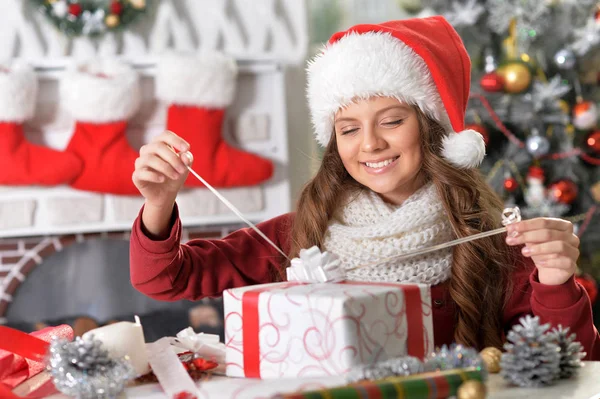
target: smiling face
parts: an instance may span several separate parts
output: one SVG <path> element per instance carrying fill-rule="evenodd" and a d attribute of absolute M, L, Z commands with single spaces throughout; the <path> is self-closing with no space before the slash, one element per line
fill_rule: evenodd
<path fill-rule="evenodd" d="M 352 104 L 338 111 L 335 116 L 335 130 L 338 152 L 347 171 L 356 181 L 382 196 L 385 201 L 395 204 L 400 204 L 424 184 L 424 177 L 421 170 L 423 156 L 421 149 L 419 124 L 416 111 L 413 107 L 403 104 L 393 97 L 373 97 Z"/>

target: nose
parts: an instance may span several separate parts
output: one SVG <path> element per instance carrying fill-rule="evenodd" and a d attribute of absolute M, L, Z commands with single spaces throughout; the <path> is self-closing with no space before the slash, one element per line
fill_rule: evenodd
<path fill-rule="evenodd" d="M 378 134 L 377 129 L 373 128 L 372 126 L 364 127 L 361 148 L 362 152 L 371 152 L 379 150 L 384 148 L 385 142 L 382 137 Z"/>

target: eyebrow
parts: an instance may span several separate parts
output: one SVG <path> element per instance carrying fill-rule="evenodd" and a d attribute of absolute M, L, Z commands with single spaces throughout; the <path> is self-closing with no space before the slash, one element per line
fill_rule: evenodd
<path fill-rule="evenodd" d="M 406 110 L 410 109 L 406 106 L 402 105 L 392 105 L 381 109 L 376 112 L 376 116 L 377 115 L 386 111 L 397 108 L 402 110 Z M 356 118 L 348 117 L 344 117 L 342 118 L 336 119 L 334 123 L 346 121 L 354 121 L 355 119 Z"/>

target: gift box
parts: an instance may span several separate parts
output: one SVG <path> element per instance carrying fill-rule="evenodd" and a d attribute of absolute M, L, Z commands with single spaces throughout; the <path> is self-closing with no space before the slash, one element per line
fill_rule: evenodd
<path fill-rule="evenodd" d="M 408 355 L 420 358 L 433 350 L 433 332 L 430 289 L 427 285 L 353 282 L 310 284 L 291 282 L 250 286 L 224 291 L 226 362 L 226 374 L 233 377 L 270 378 L 342 375 L 355 365 L 372 363 L 400 356 Z"/>

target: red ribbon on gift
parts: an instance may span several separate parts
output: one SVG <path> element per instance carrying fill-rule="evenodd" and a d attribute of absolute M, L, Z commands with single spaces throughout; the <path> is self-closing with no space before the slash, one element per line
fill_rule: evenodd
<path fill-rule="evenodd" d="M 245 291 L 242 296 L 242 332 L 244 365 L 244 373 L 246 378 L 260 378 L 260 347 L 259 332 L 260 328 L 259 311 L 259 297 L 261 293 L 275 289 L 285 288 L 292 285 L 305 284 L 305 283 L 292 282 L 287 285 L 267 286 Z M 420 289 L 417 285 L 412 285 L 388 283 L 343 281 L 337 284 L 357 285 L 384 286 L 402 289 L 404 294 L 407 323 L 407 354 L 423 360 L 425 356 L 424 326 L 422 316 L 422 302 Z"/>
<path fill-rule="evenodd" d="M 38 374 L 45 369 L 44 359 L 48 350 L 49 342 L 53 336 L 57 336 L 73 340 L 73 330 L 68 324 L 55 327 L 51 327 L 29 334 L 0 325 L 0 398 L 23 398 L 14 394 L 12 388 L 33 376 Z M 57 392 L 50 379 L 24 398 L 29 399 L 41 398 Z"/>

